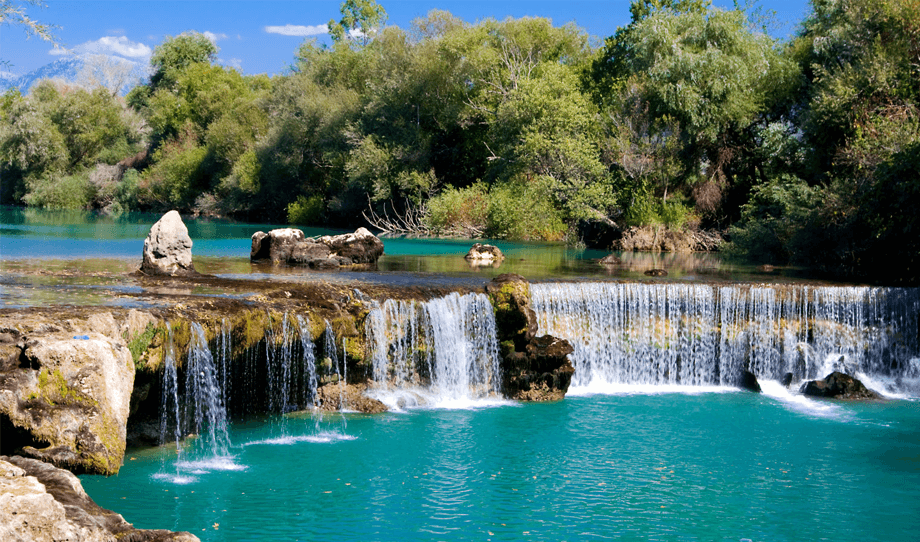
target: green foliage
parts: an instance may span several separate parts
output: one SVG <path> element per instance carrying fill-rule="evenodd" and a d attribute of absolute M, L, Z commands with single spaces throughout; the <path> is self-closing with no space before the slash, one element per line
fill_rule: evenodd
<path fill-rule="evenodd" d="M 553 206 L 550 186 L 552 181 L 546 177 L 530 182 L 520 180 L 494 185 L 490 189 L 482 182 L 463 189 L 447 188 L 428 202 L 425 224 L 435 235 L 452 236 L 502 238 L 559 241 L 566 235 L 567 228 L 563 220 L 563 212 Z"/>
<path fill-rule="evenodd" d="M 93 188 L 89 181 L 89 176 L 87 170 L 69 175 L 52 172 L 46 172 L 40 176 L 32 176 L 26 178 L 27 193 L 23 196 L 23 201 L 31 206 L 53 209 L 84 209 L 90 207 L 94 194 Z"/>
<path fill-rule="evenodd" d="M 448 236 L 479 237 L 485 232 L 487 226 L 489 206 L 488 189 L 484 183 L 477 183 L 460 190 L 449 186 L 440 193 L 429 200 L 427 205 L 426 226 L 436 235 Z"/>
<path fill-rule="evenodd" d="M 373 0 L 345 0 L 341 6 L 342 18 L 337 22 L 333 19 L 327 24 L 331 38 L 336 42 L 341 42 L 348 38 L 359 41 L 362 45 L 366 45 L 373 34 L 383 26 L 387 17 L 385 10 Z"/>
<path fill-rule="evenodd" d="M 155 48 L 150 62 L 154 72 L 151 78 L 151 88 L 156 89 L 165 86 L 171 86 L 176 80 L 181 72 L 195 64 L 209 64 L 215 61 L 219 51 L 218 47 L 203 34 L 196 32 L 188 32 L 175 36 L 166 36 L 163 42 Z"/>
<path fill-rule="evenodd" d="M 207 149 L 197 144 L 189 129 L 182 139 L 166 144 L 154 153 L 154 164 L 144 175 L 137 193 L 142 204 L 155 205 L 159 208 L 167 208 L 190 209 L 196 198 L 203 190 L 206 180 L 203 164 L 207 155 Z"/>
<path fill-rule="evenodd" d="M 486 236 L 490 238 L 507 238 L 512 239 L 558 241 L 563 240 L 567 229 L 563 221 L 563 212 L 554 207 L 552 195 L 554 180 L 548 176 L 528 181 L 518 180 L 493 186 L 490 195 Z"/>
<path fill-rule="evenodd" d="M 809 238 L 807 225 L 812 223 L 811 213 L 821 200 L 821 192 L 810 187 L 803 180 L 786 176 L 756 187 L 749 202 L 742 207 L 742 220 L 730 229 L 729 233 L 731 241 L 725 249 L 729 254 L 739 255 L 761 263 L 782 264 L 801 259 L 793 253 L 795 246 L 803 249 L 814 244 L 814 239 Z"/>
<path fill-rule="evenodd" d="M 309 197 L 302 195 L 298 197 L 296 201 L 291 203 L 287 206 L 287 220 L 289 224 L 306 225 L 315 225 L 320 224 L 324 208 L 324 203 L 321 194 L 315 194 Z"/>

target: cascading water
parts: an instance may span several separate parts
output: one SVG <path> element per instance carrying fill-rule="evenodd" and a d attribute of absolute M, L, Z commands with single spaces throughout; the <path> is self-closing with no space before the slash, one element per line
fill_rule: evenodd
<path fill-rule="evenodd" d="M 880 382 L 890 392 L 920 393 L 920 367 L 917 335 L 920 300 L 917 289 L 856 287 L 754 287 L 669 284 L 665 285 L 606 283 L 531 284 L 533 307 L 538 316 L 539 334 L 549 334 L 569 340 L 573 344 L 574 387 L 616 384 L 736 385 L 742 370 L 751 370 L 758 378 L 778 380 L 790 372 L 796 380 L 821 378 L 836 368 Z"/>
<path fill-rule="evenodd" d="M 307 322 L 301 315 L 297 315 L 298 330 L 300 334 L 302 354 L 304 401 L 305 406 L 313 407 L 317 407 L 317 399 L 318 381 L 316 371 L 316 363 L 314 347 Z"/>
<path fill-rule="evenodd" d="M 171 325 L 167 325 L 169 330 L 165 357 L 160 409 L 160 440 L 165 443 L 171 436 L 175 441 L 177 455 L 174 474 L 162 472 L 155 476 L 178 484 L 189 483 L 195 480 L 194 474 L 202 474 L 212 470 L 239 470 L 243 467 L 234 464 L 229 452 L 230 444 L 221 375 L 208 344 L 204 330 L 200 324 L 192 323 L 189 347 L 186 363 L 184 367 L 185 377 L 183 382 L 179 379 Z M 191 433 L 196 433 L 204 437 L 183 446 L 182 437 Z"/>
<path fill-rule="evenodd" d="M 186 374 L 185 391 L 185 407 L 188 412 L 187 419 L 191 425 L 190 430 L 200 434 L 203 430 L 207 430 L 207 439 L 212 457 L 227 456 L 230 442 L 228 434 L 226 410 L 216 367 L 202 326 L 197 323 L 192 323 Z"/>
<path fill-rule="evenodd" d="M 175 348 L 171 324 L 167 322 L 168 331 L 161 390 L 160 419 L 159 431 L 160 437 L 160 444 L 165 444 L 168 439 L 173 440 L 179 453 L 182 434 L 182 428 L 179 401 L 178 379 Z M 172 434 L 170 435 L 170 427 L 172 427 Z"/>
<path fill-rule="evenodd" d="M 365 332 L 379 399 L 394 408 L 421 402 L 444 405 L 461 404 L 498 395 L 501 375 L 493 309 L 487 297 L 482 294 L 453 294 L 425 302 L 388 300 L 370 312 L 366 320 Z"/>

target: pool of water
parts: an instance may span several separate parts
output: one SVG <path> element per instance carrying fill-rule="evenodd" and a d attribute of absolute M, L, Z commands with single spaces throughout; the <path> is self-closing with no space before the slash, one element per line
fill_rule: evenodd
<path fill-rule="evenodd" d="M 212 458 L 194 442 L 186 442 L 182 464 L 177 464 L 175 446 L 129 452 L 121 472 L 116 477 L 81 476 L 86 491 L 102 506 L 116 510 L 138 527 L 188 530 L 206 541 L 300 540 L 704 540 L 709 541 L 914 540 L 920 526 L 920 403 L 908 401 L 877 403 L 825 403 L 779 392 L 759 395 L 721 389 L 693 392 L 663 388 L 656 390 L 627 389 L 615 395 L 572 396 L 553 404 L 520 404 L 453 410 L 416 410 L 372 416 L 327 415 L 321 420 L 307 414 L 232 422 L 230 457 Z"/>
<path fill-rule="evenodd" d="M 743 280 L 766 282 L 798 280 L 794 269 L 764 274 L 749 266 L 723 260 L 719 254 L 699 253 L 669 254 L 643 253 L 622 253 L 620 265 L 607 266 L 597 263 L 607 252 L 568 246 L 560 243 L 512 242 L 501 240 L 477 240 L 497 245 L 507 258 L 497 265 L 473 266 L 462 257 L 476 240 L 383 238 L 385 253 L 373 269 L 317 271 L 301 267 L 273 266 L 249 261 L 252 233 L 284 226 L 203 219 L 184 218 L 193 242 L 194 267 L 201 273 L 246 280 L 354 280 L 371 282 L 479 286 L 501 273 L 517 273 L 531 280 L 602 278 L 634 280 L 665 280 L 710 281 Z M 100 304 L 119 299 L 120 294 L 135 292 L 140 287 L 130 274 L 140 266 L 144 239 L 160 214 L 130 213 L 115 218 L 81 211 L 53 211 L 0 206 L 0 306 L 44 305 L 57 303 Z M 340 230 L 301 228 L 307 236 L 344 233 Z M 644 273 L 651 269 L 666 269 L 669 275 L 663 279 L 649 279 Z"/>

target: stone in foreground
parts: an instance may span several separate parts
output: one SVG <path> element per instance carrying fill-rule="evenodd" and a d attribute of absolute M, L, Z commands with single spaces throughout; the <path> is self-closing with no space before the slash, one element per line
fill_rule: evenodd
<path fill-rule="evenodd" d="M 192 241 L 188 234 L 188 230 L 177 211 L 173 210 L 167 213 L 153 225 L 144 243 L 143 258 L 140 272 L 149 275 L 186 276 L 197 274 L 192 263 Z"/>
<path fill-rule="evenodd" d="M 163 530 L 137 530 L 119 514 L 99 507 L 85 492 L 78 478 L 71 473 L 36 460 L 15 456 L 0 456 L 0 540 L 6 541 L 53 542 L 61 541 L 104 542 L 127 541 L 136 542 L 196 542 L 198 538 L 186 532 L 174 532 Z"/>
<path fill-rule="evenodd" d="M 382 241 L 364 228 L 360 228 L 353 233 L 333 236 L 324 236 L 316 238 L 306 238 L 301 230 L 290 228 L 282 228 L 267 232 L 257 232 L 253 235 L 250 257 L 252 261 L 269 260 L 276 265 L 305 266 L 316 269 L 328 269 L 354 265 L 375 264 L 382 254 L 384 249 Z"/>
<path fill-rule="evenodd" d="M 863 383 L 857 379 L 841 372 L 835 371 L 821 380 L 806 381 L 801 387 L 799 391 L 805 395 L 817 397 L 856 400 L 873 400 L 882 399 L 879 394 L 865 387 Z"/>
<path fill-rule="evenodd" d="M 0 344 L 0 422 L 3 426 L 2 445 L 3 450 L 33 457 L 76 472 L 116 474 L 121 466 L 125 448 L 126 427 L 135 375 L 131 353 L 123 342 L 95 333 L 78 336 L 57 332 L 35 337 L 9 337 L 17 342 Z"/>

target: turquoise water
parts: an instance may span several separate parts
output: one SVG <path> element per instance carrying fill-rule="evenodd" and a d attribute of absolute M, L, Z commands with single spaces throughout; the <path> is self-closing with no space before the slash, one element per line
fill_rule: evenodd
<path fill-rule="evenodd" d="M 138 527 L 188 530 L 207 541 L 293 540 L 725 540 L 780 541 L 843 540 L 880 541 L 915 540 L 920 525 L 920 403 L 908 401 L 877 403 L 824 403 L 782 393 L 759 395 L 724 390 L 717 392 L 600 395 L 569 398 L 554 404 L 517 404 L 465 410 L 420 410 L 371 416 L 328 415 L 320 422 L 309 415 L 255 419 L 231 424 L 232 459 L 187 464 L 176 479 L 175 448 L 129 451 L 120 474 L 112 477 L 82 476 L 86 491 L 103 507 L 114 509 Z M 197 454 L 192 442 L 183 453 L 187 460 Z"/>
<path fill-rule="evenodd" d="M 725 261 L 717 254 L 687 253 L 681 254 L 621 253 L 622 265 L 601 266 L 596 261 L 608 254 L 604 251 L 572 247 L 561 243 L 517 242 L 483 239 L 478 241 L 498 246 L 507 258 L 497 266 L 471 266 L 463 257 L 476 239 L 420 239 L 383 237 L 385 252 L 373 272 L 441 274 L 482 277 L 486 280 L 501 273 L 517 273 L 532 279 L 559 277 L 603 277 L 645 280 L 645 270 L 666 268 L 669 279 L 694 280 L 754 279 L 764 281 L 789 280 L 781 274 L 761 274 L 751 267 Z M 0 210 L 0 254 L 5 272 L 26 273 L 64 268 L 71 272 L 123 274 L 135 270 L 140 263 L 144 240 L 150 228 L 162 215 L 151 213 L 128 213 L 116 218 L 83 211 L 54 211 L 4 206 Z M 194 265 L 199 272 L 235 278 L 267 273 L 288 275 L 319 276 L 323 273 L 303 268 L 273 268 L 249 262 L 252 233 L 288 226 L 183 217 L 193 241 Z M 341 230 L 301 227 L 306 236 L 331 235 L 345 232 Z"/>

